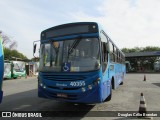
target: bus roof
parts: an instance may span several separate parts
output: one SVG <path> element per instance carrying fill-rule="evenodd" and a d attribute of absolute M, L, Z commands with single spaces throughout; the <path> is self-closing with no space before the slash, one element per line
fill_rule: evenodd
<path fill-rule="evenodd" d="M 114 44 L 114 43 L 107 34 L 106 35 L 105 31 L 99 23 L 95 22 L 75 22 L 73 23 L 68 23 L 55 26 L 47 29 L 41 32 L 41 40 L 44 39 L 46 39 L 46 35 L 47 33 L 48 37 L 54 37 L 52 36 L 56 37 L 56 35 L 55 35 L 56 33 L 59 38 L 58 34 L 59 35 L 71 35 L 69 34 L 61 34 L 63 33 L 57 30 L 61 30 L 63 29 L 64 31 L 62 32 L 67 32 L 64 30 L 66 27 L 78 26 L 79 24 L 80 26 L 85 25 L 93 25 L 97 26 L 97 30 L 93 31 L 95 30 L 91 30 L 91 32 L 100 33 L 102 30 L 104 34 L 109 38 L 109 40 L 116 48 L 117 49 L 118 49 L 120 53 L 124 56 L 126 55 Z M 86 30 L 85 28 L 79 27 L 81 28 L 77 28 L 80 29 Z M 77 33 L 81 32 L 82 31 L 77 31 Z M 74 33 L 70 33 L 72 34 L 76 34 L 76 32 Z M 72 29 L 71 29 L 72 31 L 74 30 Z M 69 31 L 68 29 L 67 33 Z M 90 32 L 89 30 L 88 32 Z M 54 32 L 54 36 L 53 34 Z"/>
<path fill-rule="evenodd" d="M 56 26 L 52 27 L 41 32 L 41 40 L 51 38 L 61 37 L 70 35 L 81 34 L 94 33 L 98 33 L 98 24 L 95 22 L 77 22 L 73 23 L 69 23 Z"/>
<path fill-rule="evenodd" d="M 95 22 L 74 22 L 72 23 L 67 23 L 59 25 L 57 25 L 53 27 L 47 29 L 41 32 L 42 33 L 46 31 L 58 28 L 61 28 L 65 26 L 77 25 L 90 24 L 99 24 Z"/>

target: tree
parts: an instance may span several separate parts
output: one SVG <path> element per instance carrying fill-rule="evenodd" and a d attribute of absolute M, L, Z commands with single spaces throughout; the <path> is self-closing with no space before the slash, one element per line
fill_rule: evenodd
<path fill-rule="evenodd" d="M 145 51 L 160 51 L 160 48 L 158 47 L 154 47 L 148 46 L 144 48 L 143 48 L 142 52 Z"/>
<path fill-rule="evenodd" d="M 11 39 L 12 38 L 7 35 L 3 33 L 5 32 L 0 31 L 0 35 L 2 38 L 2 43 L 4 47 L 4 55 L 5 59 L 12 59 L 13 57 L 23 59 L 27 59 L 27 57 L 21 53 L 14 49 L 17 48 L 17 42 Z"/>
<path fill-rule="evenodd" d="M 141 47 L 128 48 L 124 48 L 121 50 L 125 53 L 138 52 L 147 52 L 156 51 L 160 51 L 160 48 L 158 47 L 157 47 L 148 46 L 143 48 Z"/>
<path fill-rule="evenodd" d="M 5 32 L 0 31 L 0 36 L 1 36 L 3 41 L 2 42 L 3 46 L 8 48 L 12 50 L 16 48 L 17 46 L 17 42 L 13 40 L 10 39 L 12 38 L 7 35 L 3 33 Z"/>
<path fill-rule="evenodd" d="M 36 62 L 37 62 L 41 59 L 38 57 L 33 57 L 35 58 L 31 58 L 30 60 Z"/>
<path fill-rule="evenodd" d="M 28 59 L 26 56 L 16 50 L 11 50 L 8 48 L 4 48 L 4 55 L 5 59 L 12 59 L 13 57 L 23 59 Z"/>

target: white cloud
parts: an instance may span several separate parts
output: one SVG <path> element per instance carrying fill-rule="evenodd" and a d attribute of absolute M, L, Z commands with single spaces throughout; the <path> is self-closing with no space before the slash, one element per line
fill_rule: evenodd
<path fill-rule="evenodd" d="M 135 0 L 134 3 L 130 0 L 108 0 L 104 2 L 97 9 L 104 15 L 99 17 L 94 17 L 81 12 L 72 14 L 72 17 L 78 21 L 96 21 L 102 24 L 107 30 L 107 32 L 111 38 L 120 48 L 127 47 L 132 47 L 139 46 L 137 47 L 154 46 L 160 46 L 160 34 L 159 36 L 160 30 L 160 25 L 159 20 L 160 22 L 160 17 L 158 11 L 160 11 L 160 1 L 156 0 Z"/>
<path fill-rule="evenodd" d="M 32 52 L 33 46 L 33 41 L 35 40 L 39 40 L 40 38 L 40 32 L 45 29 L 52 26 L 50 25 L 56 23 L 55 21 L 45 16 L 43 9 L 40 9 L 36 7 L 33 7 L 32 4 L 26 4 L 26 6 L 24 2 L 24 4 L 12 1 L 13 2 L 9 1 L 5 0 L 7 1 L 3 1 L 0 3 L 1 7 L 0 9 L 1 9 L 0 13 L 1 13 L 0 27 L 4 32 L 13 37 L 13 39 L 17 41 L 18 43 L 18 50 L 28 57 L 31 58 L 33 57 Z"/>
<path fill-rule="evenodd" d="M 27 0 L 13 0 L 15 1 L 7 0 L 0 0 L 0 13 L 1 17 L 0 22 L 0 30 L 2 30 L 7 34 L 13 37 L 18 43 L 18 50 L 24 54 L 31 59 L 33 57 L 32 52 L 32 45 L 34 40 L 38 40 L 40 37 L 40 32 L 45 29 L 56 25 L 70 22 L 87 21 L 96 21 L 102 24 L 102 25 L 107 31 L 107 33 L 110 37 L 117 45 L 119 48 L 128 47 L 133 47 L 137 46 L 141 47 L 150 46 L 160 46 L 160 22 L 159 24 L 160 18 L 159 14 L 160 8 L 160 0 L 95 0 L 94 2 L 91 0 L 86 1 L 85 3 L 79 0 L 75 2 L 74 0 L 70 0 L 66 3 L 63 2 L 63 5 L 59 0 L 49 1 L 50 0 L 45 1 L 41 0 L 37 1 Z"/>

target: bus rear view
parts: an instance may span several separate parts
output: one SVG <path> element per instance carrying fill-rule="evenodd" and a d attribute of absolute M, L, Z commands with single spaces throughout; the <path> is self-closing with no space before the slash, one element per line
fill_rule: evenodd
<path fill-rule="evenodd" d="M 46 30 L 41 33 L 40 48 L 40 63 L 39 67 L 38 86 L 38 96 L 43 98 L 47 98 L 56 100 L 80 103 L 97 103 L 101 102 L 110 95 L 111 87 L 111 82 L 109 76 L 105 76 L 106 86 L 104 87 L 102 67 L 101 62 L 102 64 L 102 55 L 101 42 L 99 32 L 99 27 L 97 23 L 91 22 L 83 22 L 79 23 L 73 23 L 56 26 Z M 107 66 L 107 61 L 106 63 L 106 69 L 105 71 L 109 70 Z"/>

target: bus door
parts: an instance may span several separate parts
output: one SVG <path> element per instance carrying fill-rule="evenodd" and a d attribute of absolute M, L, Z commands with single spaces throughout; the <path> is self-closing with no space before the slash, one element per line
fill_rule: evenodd
<path fill-rule="evenodd" d="M 103 81 L 102 85 L 103 93 L 103 99 L 105 99 L 110 93 L 110 87 L 107 86 L 110 86 L 109 74 L 110 70 L 109 72 L 108 57 L 109 52 L 108 47 L 108 41 L 105 35 L 102 33 L 101 36 L 102 44 L 101 42 L 102 54 L 102 70 L 103 78 L 102 83 Z"/>

